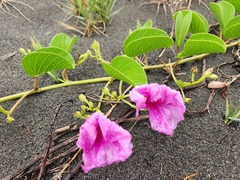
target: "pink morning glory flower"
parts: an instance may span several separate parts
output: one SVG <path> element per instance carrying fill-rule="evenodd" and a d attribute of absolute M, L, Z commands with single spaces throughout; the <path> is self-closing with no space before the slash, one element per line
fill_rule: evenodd
<path fill-rule="evenodd" d="M 184 102 L 180 92 L 176 91 L 165 85 L 160 85 L 156 83 L 152 83 L 154 84 L 149 84 L 143 85 L 133 88 L 130 92 L 130 97 L 131 101 L 135 102 L 137 110 L 136 112 L 136 116 L 140 115 L 138 110 L 147 108 L 149 111 L 149 117 L 152 128 L 158 132 L 163 133 L 172 137 L 174 129 L 177 127 L 178 122 L 184 120 L 184 116 L 185 108 Z"/>
<path fill-rule="evenodd" d="M 83 154 L 82 156 L 84 165 L 82 166 L 83 172 L 87 173 L 94 168 L 97 168 L 106 166 L 116 162 L 123 162 L 131 155 L 132 151 L 131 139 L 132 137 L 130 133 L 114 122 L 110 120 L 104 115 L 100 113 L 93 113 L 90 117 L 86 119 L 85 123 L 80 127 L 80 132 L 79 137 L 77 142 L 77 146 L 83 150 Z"/>

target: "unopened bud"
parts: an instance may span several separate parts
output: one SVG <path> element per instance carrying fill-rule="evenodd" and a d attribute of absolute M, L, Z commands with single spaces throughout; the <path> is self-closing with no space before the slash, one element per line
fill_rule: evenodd
<path fill-rule="evenodd" d="M 104 87 L 102 90 L 103 94 L 108 95 L 110 94 L 109 89 L 110 88 Z"/>
<path fill-rule="evenodd" d="M 195 65 L 191 70 L 193 74 L 196 74 L 198 71 L 198 69 Z"/>
<path fill-rule="evenodd" d="M 27 49 L 27 53 L 31 53 L 32 51 L 29 49 Z"/>
<path fill-rule="evenodd" d="M 215 80 L 219 77 L 215 74 L 211 74 L 208 78 L 213 79 L 211 80 Z"/>
<path fill-rule="evenodd" d="M 213 70 L 213 68 L 211 68 L 207 69 L 203 74 L 203 77 L 207 78 L 212 74 Z"/>
<path fill-rule="evenodd" d="M 19 52 L 24 55 L 27 55 L 26 51 L 24 50 L 26 49 L 20 48 L 19 47 Z"/>
<path fill-rule="evenodd" d="M 14 120 L 14 118 L 9 116 L 6 118 L 6 122 L 8 123 L 12 123 Z"/>
<path fill-rule="evenodd" d="M 74 114 L 74 117 L 78 118 L 82 118 L 81 119 L 85 117 L 81 114 L 81 112 L 80 111 L 76 111 Z"/>
<path fill-rule="evenodd" d="M 188 104 L 190 104 L 192 101 L 192 99 L 190 98 L 184 98 L 184 102 Z"/>
<path fill-rule="evenodd" d="M 34 50 L 38 49 L 40 47 L 38 45 L 32 37 L 30 37 L 30 39 L 32 46 Z"/>
<path fill-rule="evenodd" d="M 99 49 L 100 45 L 98 41 L 94 40 L 92 44 L 92 49 L 96 50 Z"/>
<path fill-rule="evenodd" d="M 115 98 L 117 97 L 117 92 L 115 91 L 112 92 L 112 97 Z"/>
<path fill-rule="evenodd" d="M 88 102 L 85 95 L 81 94 L 78 96 L 78 99 L 82 102 Z"/>
<path fill-rule="evenodd" d="M 87 106 L 85 105 L 81 105 L 81 109 L 84 110 L 88 109 L 87 108 Z"/>
<path fill-rule="evenodd" d="M 92 46 L 92 48 L 95 52 L 97 56 L 97 57 L 101 59 L 100 45 L 98 41 L 94 40 Z"/>
<path fill-rule="evenodd" d="M 90 57 L 88 56 L 91 56 L 92 55 L 90 50 L 87 50 L 87 52 L 81 55 L 78 60 L 77 65 L 80 65 Z"/>

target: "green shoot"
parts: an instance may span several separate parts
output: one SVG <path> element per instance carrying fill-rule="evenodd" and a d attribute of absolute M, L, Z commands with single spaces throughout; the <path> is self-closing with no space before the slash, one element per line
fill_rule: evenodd
<path fill-rule="evenodd" d="M 239 109 L 240 105 L 235 108 L 234 109 L 232 105 L 230 101 L 230 104 L 227 98 L 226 100 L 226 106 L 225 117 L 224 122 L 226 125 L 230 125 L 231 124 L 235 121 L 239 122 L 240 120 L 239 115 L 240 117 L 240 111 Z"/>
<path fill-rule="evenodd" d="M 119 12 L 122 8 L 121 8 L 114 12 L 112 12 L 116 1 L 110 0 L 68 0 L 66 4 L 58 2 L 60 3 L 58 5 L 67 15 L 66 21 L 71 18 L 76 18 L 77 22 L 78 23 L 76 27 L 69 25 L 64 22 L 60 22 L 58 21 L 60 25 L 64 26 L 65 28 L 74 30 L 80 32 L 83 36 L 88 35 L 89 38 L 91 36 L 93 32 L 99 35 L 100 34 L 104 34 L 105 31 L 107 26 L 111 23 L 112 17 L 114 15 Z"/>

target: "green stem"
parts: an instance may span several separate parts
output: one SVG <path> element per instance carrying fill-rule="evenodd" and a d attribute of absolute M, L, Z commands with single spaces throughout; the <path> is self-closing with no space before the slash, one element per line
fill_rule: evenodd
<path fill-rule="evenodd" d="M 207 54 L 196 55 L 196 56 L 191 57 L 179 60 L 177 60 L 178 62 L 178 64 L 184 64 L 191 61 L 196 60 L 200 60 L 210 54 L 211 53 L 207 53 Z M 142 67 L 145 69 L 143 70 L 147 70 L 160 69 L 161 68 L 173 66 L 176 62 L 174 62 L 170 63 L 162 64 L 158 65 L 148 66 Z M 228 48 L 236 45 L 240 43 L 240 39 L 238 40 L 233 42 L 229 44 L 226 44 L 227 49 Z"/>
<path fill-rule="evenodd" d="M 185 99 L 185 97 L 186 99 L 185 94 L 182 88 L 180 86 L 179 90 L 180 89 L 183 99 Z"/>
<path fill-rule="evenodd" d="M 62 72 L 62 77 L 64 81 L 68 81 L 68 77 L 67 70 L 65 68 Z"/>
<path fill-rule="evenodd" d="M 122 84 L 123 82 L 122 79 L 119 83 L 119 96 L 123 95 L 122 94 Z"/>
<path fill-rule="evenodd" d="M 9 111 L 5 110 L 0 104 L 0 112 L 1 112 L 7 115 L 9 114 Z"/>
<path fill-rule="evenodd" d="M 102 93 L 99 101 L 97 108 L 100 110 L 102 102 L 104 95 L 103 91 Z M 112 78 L 110 78 L 104 88 L 106 88 L 110 85 L 108 84 L 111 84 L 112 80 Z"/>
<path fill-rule="evenodd" d="M 135 106 L 126 100 L 125 99 L 121 99 L 124 103 L 135 109 L 136 109 L 136 106 Z"/>
<path fill-rule="evenodd" d="M 46 87 L 40 88 L 36 91 L 32 91 L 32 90 L 19 93 L 7 96 L 0 98 L 0 103 L 20 98 L 26 94 L 27 93 L 29 93 L 29 95 L 42 92 L 49 90 L 58 88 L 63 87 L 77 85 L 93 83 L 102 82 L 108 81 L 112 79 L 111 77 L 102 77 L 104 78 L 99 78 L 91 79 L 76 81 L 68 81 L 60 84 L 48 86 Z M 198 55 L 188 58 L 182 59 L 178 61 L 178 64 L 183 64 L 194 60 L 201 59 L 210 54 L 200 54 L 202 55 Z M 144 70 L 149 70 L 162 68 L 167 66 L 168 67 L 172 66 L 177 62 L 173 62 L 173 63 L 164 64 L 149 66 L 144 67 Z M 226 45 L 227 47 L 228 48 L 236 45 L 240 43 L 240 39 L 238 40 Z M 108 61 L 102 60 L 102 63 L 109 63 Z"/>
<path fill-rule="evenodd" d="M 240 43 L 240 39 L 238 40 L 226 45 L 227 48 L 234 46 Z"/>
<path fill-rule="evenodd" d="M 202 55 L 197 55 L 192 57 L 179 60 L 177 60 L 178 62 L 178 64 L 183 64 L 194 60 L 198 60 L 199 58 L 199 60 L 208 55 L 210 54 L 200 54 Z M 159 69 L 161 68 L 173 66 L 176 62 L 171 62 L 173 63 L 159 64 L 161 65 L 146 66 L 145 65 L 144 70 L 148 70 Z"/>
<path fill-rule="evenodd" d="M 195 80 L 195 73 L 192 73 L 191 78 L 191 82 L 192 84 Z"/>
<path fill-rule="evenodd" d="M 111 77 L 104 77 L 100 78 L 90 79 L 85 80 L 75 81 L 69 81 L 59 84 L 43 87 L 38 89 L 38 91 L 32 91 L 32 90 L 19 93 L 4 97 L 0 98 L 0 103 L 12 100 L 19 98 L 20 98 L 26 94 L 29 93 L 29 95 L 31 95 L 37 93 L 43 92 L 45 91 L 54 89 L 69 86 L 78 85 L 94 83 L 100 82 L 104 82 L 108 81 L 112 79 Z"/>
<path fill-rule="evenodd" d="M 55 75 L 51 72 L 47 72 L 48 75 L 57 82 L 61 82 L 61 83 L 65 82 L 65 81 L 61 79 L 56 75 Z"/>
<path fill-rule="evenodd" d="M 177 80 L 174 74 L 172 66 L 170 66 L 170 71 L 173 81 L 174 79 L 175 84 L 177 84 L 178 86 Z M 180 88 L 180 87 L 179 86 L 179 88 Z"/>
<path fill-rule="evenodd" d="M 124 99 L 130 97 L 130 94 L 125 94 L 127 95 L 123 95 L 122 94 L 121 99 Z"/>
<path fill-rule="evenodd" d="M 10 110 L 8 114 L 7 113 L 8 117 L 11 117 L 12 114 L 20 103 L 30 94 L 33 92 L 34 92 L 34 90 L 30 90 L 32 91 L 26 92 L 27 93 L 23 95 L 14 105 Z"/>
<path fill-rule="evenodd" d="M 182 87 L 179 86 L 177 82 L 177 80 L 174 73 L 172 66 L 170 66 L 170 72 L 172 76 L 172 78 L 177 86 L 178 86 L 181 92 L 183 99 L 185 99 L 185 95 L 183 90 Z"/>

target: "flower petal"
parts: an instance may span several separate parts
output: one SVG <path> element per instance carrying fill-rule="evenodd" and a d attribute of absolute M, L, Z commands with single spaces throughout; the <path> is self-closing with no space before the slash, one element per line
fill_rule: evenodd
<path fill-rule="evenodd" d="M 184 102 L 179 92 L 170 88 L 165 85 L 159 85 L 156 83 L 152 83 L 154 84 L 141 85 L 143 86 L 136 87 L 131 91 L 135 92 L 139 92 L 137 93 L 141 94 L 135 97 L 136 93 L 132 93 L 132 98 L 130 93 L 130 99 L 134 102 L 135 102 L 137 107 L 143 107 L 140 103 L 142 103 L 142 101 L 140 101 L 138 97 L 144 96 L 145 98 L 145 105 L 149 110 L 149 112 L 151 127 L 155 130 L 162 133 L 172 136 L 174 130 L 177 126 L 178 122 L 184 120 L 184 116 L 183 115 L 185 111 L 185 107 Z M 143 108 L 140 108 L 137 110 L 141 109 Z"/>
<path fill-rule="evenodd" d="M 140 115 L 139 114 L 139 110 L 142 109 L 147 108 L 146 103 L 146 99 L 147 99 L 143 94 L 142 96 L 141 88 L 135 88 L 129 92 L 131 101 L 132 101 L 136 103 L 136 108 L 137 108 L 136 112 L 136 116 Z"/>
<path fill-rule="evenodd" d="M 78 147 L 83 150 L 83 160 L 84 164 L 82 167 L 85 173 L 86 173 L 95 168 L 106 166 L 115 162 L 121 162 L 126 160 L 130 156 L 132 152 L 131 139 L 131 134 L 126 130 L 100 113 L 94 113 L 87 119 L 85 123 L 81 126 L 79 138 L 77 142 Z"/>

